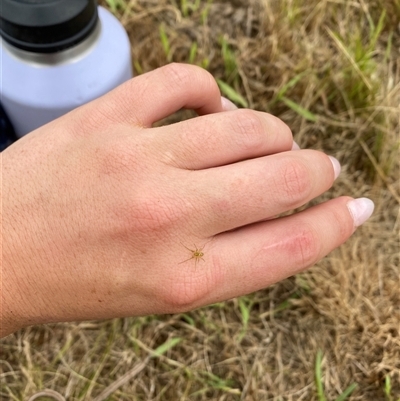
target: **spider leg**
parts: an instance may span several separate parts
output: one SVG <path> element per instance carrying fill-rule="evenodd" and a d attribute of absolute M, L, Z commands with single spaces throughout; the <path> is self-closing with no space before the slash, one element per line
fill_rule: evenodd
<path fill-rule="evenodd" d="M 182 246 L 188 250 L 192 252 L 195 252 L 197 248 L 195 246 L 195 250 L 193 250 L 187 247 L 183 244 L 181 243 Z"/>
<path fill-rule="evenodd" d="M 178 263 L 180 264 L 184 263 L 194 258 L 193 255 L 192 257 L 185 260 L 181 262 Z"/>

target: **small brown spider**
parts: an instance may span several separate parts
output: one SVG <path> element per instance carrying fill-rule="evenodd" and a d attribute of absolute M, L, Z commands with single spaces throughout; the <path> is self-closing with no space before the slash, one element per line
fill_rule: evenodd
<path fill-rule="evenodd" d="M 182 244 L 186 249 L 192 253 L 192 256 L 189 258 L 179 263 L 180 264 L 184 263 L 190 260 L 195 259 L 195 267 L 200 260 L 201 260 L 205 261 L 203 257 L 204 255 L 203 248 L 204 250 L 205 244 L 203 247 L 199 248 L 194 244 L 195 249 L 191 249 Z"/>

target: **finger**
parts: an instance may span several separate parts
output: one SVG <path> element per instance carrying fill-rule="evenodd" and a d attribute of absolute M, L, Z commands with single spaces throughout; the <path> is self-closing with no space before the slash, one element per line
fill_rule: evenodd
<path fill-rule="evenodd" d="M 154 139 L 161 152 L 161 156 L 168 163 L 182 168 L 197 169 L 219 166 L 238 161 L 291 150 L 293 145 L 293 139 L 291 131 L 288 126 L 279 119 L 269 114 L 245 109 L 204 116 L 161 128 L 154 135 Z"/>
<path fill-rule="evenodd" d="M 197 171 L 191 175 L 191 179 L 196 185 L 196 195 L 202 197 L 204 219 L 199 219 L 199 212 L 196 216 L 196 224 L 203 223 L 204 235 L 212 235 L 272 217 L 301 206 L 329 189 L 340 172 L 340 165 L 338 161 L 321 152 L 313 150 L 299 150 L 281 153 L 233 164 L 212 169 Z"/>
<path fill-rule="evenodd" d="M 111 121 L 122 122 L 147 127 L 183 108 L 195 109 L 200 115 L 224 111 L 222 104 L 220 92 L 217 83 L 210 73 L 199 67 L 181 64 L 170 64 L 153 71 L 136 77 L 122 85 L 96 103 L 97 112 Z"/>
<path fill-rule="evenodd" d="M 231 232 L 218 235 L 204 252 L 204 257 L 207 263 L 207 283 L 213 282 L 212 299 L 208 299 L 206 303 L 211 303 L 217 300 L 230 298 L 259 290 L 295 274 L 314 264 L 348 239 L 357 227 L 367 220 L 373 212 L 373 203 L 368 199 L 353 200 L 348 197 L 341 197 L 316 206 L 297 214 L 271 221 L 256 224 Z"/>

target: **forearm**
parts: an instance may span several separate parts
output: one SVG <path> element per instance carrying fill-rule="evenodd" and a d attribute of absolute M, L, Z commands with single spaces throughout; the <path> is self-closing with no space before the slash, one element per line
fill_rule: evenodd
<path fill-rule="evenodd" d="M 0 326 L 0 339 L 16 331 L 23 327 L 19 325 L 19 321 L 12 306 L 10 308 L 10 301 L 13 301 L 9 297 L 4 288 L 6 284 L 2 280 L 1 293 L 1 304 L 0 309 L 1 307 Z"/>
<path fill-rule="evenodd" d="M 3 219 L 3 211 L 2 209 L 1 222 L 1 232 L 2 236 L 1 241 L 1 262 L 0 290 L 1 294 L 0 301 L 0 337 L 2 338 L 21 328 L 22 324 L 18 311 L 21 305 L 21 295 L 14 288 L 14 283 L 12 283 L 14 266 L 10 259 L 10 253 L 8 250 L 9 247 L 7 243 L 7 235 Z"/>
<path fill-rule="evenodd" d="M 0 283 L 0 338 L 4 337 L 25 326 L 29 325 L 29 321 L 24 318 L 29 315 L 27 305 L 32 303 L 30 291 L 26 290 L 29 288 L 29 278 L 26 269 L 34 271 L 33 265 L 27 267 L 24 261 L 24 248 L 29 248 L 29 244 L 24 244 L 24 240 L 34 243 L 33 239 L 29 240 L 26 228 L 17 217 L 22 205 L 18 204 L 19 197 L 17 192 L 19 189 L 18 180 L 13 179 L 13 172 L 12 165 L 17 166 L 18 162 L 15 158 L 11 157 L 9 151 L 7 150 L 0 154 L 1 173 L 0 196 L 1 200 L 0 217 L 1 240 Z M 31 263 L 33 259 L 32 255 L 27 257 Z"/>

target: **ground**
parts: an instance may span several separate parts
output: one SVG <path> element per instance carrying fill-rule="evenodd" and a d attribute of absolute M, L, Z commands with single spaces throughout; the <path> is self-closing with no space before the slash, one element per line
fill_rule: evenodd
<path fill-rule="evenodd" d="M 0 358 L 0 395 L 2 400 L 26 400 L 35 393 L 45 389 L 55 390 L 68 400 L 297 400 L 326 401 L 334 400 L 395 401 L 400 400 L 400 346 L 399 189 L 400 5 L 399 0 L 208 0 L 109 0 L 103 2 L 122 22 L 130 35 L 135 74 L 141 74 L 172 61 L 193 63 L 207 69 L 217 78 L 223 93 L 240 106 L 270 112 L 280 117 L 290 126 L 300 146 L 323 150 L 337 157 L 342 163 L 342 173 L 332 190 L 314 202 L 342 195 L 371 197 L 376 204 L 375 214 L 349 241 L 308 271 L 257 293 L 180 315 L 147 317 L 27 328 L 1 341 Z M 189 117 L 184 112 L 163 123 Z"/>

